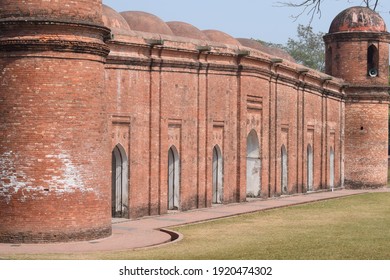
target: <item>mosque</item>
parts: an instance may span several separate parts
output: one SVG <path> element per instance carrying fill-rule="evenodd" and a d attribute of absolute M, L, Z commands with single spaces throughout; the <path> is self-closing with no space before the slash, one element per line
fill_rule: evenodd
<path fill-rule="evenodd" d="M 212 207 L 217 204 L 240 203 L 255 198 L 264 199 L 286 195 L 347 188 L 377 188 L 387 184 L 389 43 L 390 36 L 380 15 L 365 7 L 352 7 L 337 15 L 324 39 L 326 46 L 326 74 L 298 65 L 288 54 L 250 39 L 238 39 L 217 30 L 201 30 L 185 22 L 165 22 L 152 14 L 130 11 L 120 13 L 102 4 L 101 0 L 21 1 L 3 0 L 0 4 L 0 243 L 23 243 L 62 242 L 102 238 L 110 235 L 112 218 L 136 219 L 170 212 Z"/>

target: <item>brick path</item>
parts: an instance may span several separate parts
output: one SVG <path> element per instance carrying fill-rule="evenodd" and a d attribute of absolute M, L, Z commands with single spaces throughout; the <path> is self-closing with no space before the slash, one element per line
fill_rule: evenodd
<path fill-rule="evenodd" d="M 143 218 L 143 219 L 131 221 L 125 220 L 113 220 L 113 233 L 111 237 L 93 241 L 51 244 L 0 244 L 0 254 L 30 254 L 63 253 L 74 253 L 125 250 L 160 245 L 171 241 L 171 236 L 159 230 L 169 227 L 205 221 L 248 213 L 277 208 L 342 197 L 371 192 L 367 190 L 340 190 L 333 192 L 321 192 L 304 195 L 297 195 L 265 200 L 253 200 L 249 202 L 237 204 L 222 205 L 210 208 L 169 214 L 160 216 Z M 388 188 L 374 191 L 389 192 Z"/>

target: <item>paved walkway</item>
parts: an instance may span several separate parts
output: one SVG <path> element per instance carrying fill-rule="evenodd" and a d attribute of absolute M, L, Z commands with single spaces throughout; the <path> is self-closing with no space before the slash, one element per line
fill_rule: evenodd
<path fill-rule="evenodd" d="M 143 218 L 143 219 L 131 221 L 125 220 L 113 220 L 113 233 L 111 237 L 99 240 L 80 242 L 49 244 L 0 244 L 0 254 L 34 254 L 57 253 L 74 253 L 104 251 L 115 251 L 132 249 L 160 245 L 171 241 L 171 236 L 167 233 L 160 230 L 168 227 L 200 222 L 254 212 L 295 205 L 303 204 L 311 202 L 325 200 L 370 192 L 367 190 L 340 190 L 333 192 L 321 192 L 302 195 L 296 195 L 264 200 L 253 200 L 246 203 L 223 205 L 210 208 L 169 214 L 161 216 Z M 376 191 L 389 192 L 389 189 L 382 189 Z"/>

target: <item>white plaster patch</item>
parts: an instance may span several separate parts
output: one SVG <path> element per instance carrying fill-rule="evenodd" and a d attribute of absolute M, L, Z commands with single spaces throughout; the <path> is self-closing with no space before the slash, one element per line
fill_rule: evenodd
<path fill-rule="evenodd" d="M 0 197 L 5 198 L 6 203 L 9 204 L 13 196 L 14 196 L 18 193 L 18 199 L 24 203 L 27 199 L 35 199 L 39 196 L 51 194 L 61 195 L 67 193 L 73 193 L 77 191 L 86 192 L 94 192 L 94 189 L 85 187 L 80 173 L 68 154 L 50 155 L 46 156 L 47 159 L 57 159 L 61 161 L 62 165 L 60 172 L 58 172 L 59 176 L 48 174 L 48 179 L 43 180 L 45 186 L 36 186 L 33 179 L 28 177 L 22 170 L 18 169 L 15 163 L 18 159 L 18 154 L 11 151 L 0 154 Z"/>
<path fill-rule="evenodd" d="M 50 186 L 50 191 L 54 191 L 59 194 L 64 193 L 73 193 L 77 190 L 83 192 L 91 192 L 95 191 L 91 188 L 85 187 L 82 177 L 79 171 L 72 161 L 69 154 L 64 153 L 57 155 L 49 155 L 45 158 L 55 158 L 60 159 L 62 163 L 61 176 L 52 176 L 49 180 L 45 180 Z"/>
<path fill-rule="evenodd" d="M 17 170 L 13 160 L 19 156 L 11 151 L 3 153 L 0 157 L 0 180 L 1 184 L 0 193 L 0 197 L 5 197 L 7 204 L 10 203 L 12 196 L 17 193 L 21 189 L 28 188 L 32 188 L 31 183 L 24 172 Z"/>

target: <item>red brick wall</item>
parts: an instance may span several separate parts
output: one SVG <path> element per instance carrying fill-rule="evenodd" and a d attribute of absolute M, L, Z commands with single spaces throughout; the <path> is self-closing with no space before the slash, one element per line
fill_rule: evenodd
<path fill-rule="evenodd" d="M 379 84 L 386 85 L 388 84 L 388 67 L 389 63 L 388 52 L 388 43 L 381 41 L 384 39 L 377 35 L 377 38 L 363 37 L 356 37 L 360 39 L 352 39 L 348 40 L 344 38 L 340 38 L 336 36 L 329 38 L 328 48 L 332 48 L 332 56 L 328 55 L 326 58 L 326 62 L 329 67 L 328 74 L 332 75 L 336 77 L 342 78 L 347 82 L 354 84 L 366 85 L 370 85 L 374 86 Z M 368 77 L 367 60 L 367 50 L 372 44 L 376 46 L 379 51 L 379 75 L 375 78 Z"/>
<path fill-rule="evenodd" d="M 242 60 L 243 70 L 237 67 L 237 57 L 212 55 L 198 57 L 185 52 L 172 55 L 172 49 L 168 52 L 163 51 L 120 47 L 119 51 L 124 64 L 119 63 L 119 57 L 111 57 L 106 67 L 106 81 L 110 112 L 114 119 L 128 119 L 130 124 L 123 124 L 130 133 L 127 151 L 130 155 L 130 218 L 167 213 L 167 191 L 168 150 L 173 144 L 179 152 L 181 166 L 180 179 L 180 211 L 212 206 L 212 152 L 215 145 L 220 147 L 223 157 L 224 203 L 246 201 L 246 142 L 249 132 L 253 129 L 258 133 L 261 157 L 261 196 L 266 197 L 280 195 L 280 152 L 282 143 L 289 147 L 289 193 L 306 192 L 307 143 L 314 145 L 314 184 L 315 190 L 329 188 L 329 148 L 333 145 L 336 152 L 336 162 L 335 187 L 342 185 L 341 168 L 342 103 L 323 94 L 322 80 L 312 76 L 305 83 L 309 84 L 316 83 L 311 90 L 296 86 L 296 74 L 284 68 L 272 70 L 283 78 L 270 80 L 270 73 L 253 70 L 253 60 Z M 125 140 L 116 136 L 118 124 L 112 123 L 112 148 Z M 198 59 L 204 65 L 190 64 Z M 263 69 L 261 64 L 254 63 L 256 69 Z M 299 78 L 305 80 L 304 75 Z"/>
<path fill-rule="evenodd" d="M 388 163 L 387 148 L 388 126 L 388 104 L 356 103 L 358 104 L 347 103 L 345 119 L 346 124 L 345 133 L 346 140 L 345 147 L 345 163 L 346 167 L 345 177 L 346 185 L 351 188 L 372 187 L 381 187 L 387 184 L 387 177 Z"/>

